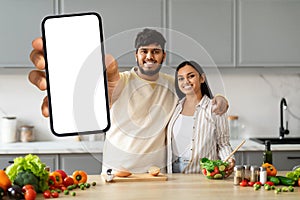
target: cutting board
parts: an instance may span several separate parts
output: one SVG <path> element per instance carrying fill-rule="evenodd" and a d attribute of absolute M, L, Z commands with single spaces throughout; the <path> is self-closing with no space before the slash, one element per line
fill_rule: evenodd
<path fill-rule="evenodd" d="M 167 181 L 168 177 L 164 174 L 161 173 L 156 176 L 153 176 L 147 173 L 142 173 L 138 174 L 133 174 L 127 177 L 119 177 L 115 176 L 113 179 L 113 182 L 137 182 L 154 181 Z M 101 175 L 103 180 L 105 181 L 107 175 Z"/>

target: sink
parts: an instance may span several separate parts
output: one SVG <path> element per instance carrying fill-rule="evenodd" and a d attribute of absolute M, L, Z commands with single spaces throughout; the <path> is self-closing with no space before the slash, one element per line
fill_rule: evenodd
<path fill-rule="evenodd" d="M 275 138 L 274 136 L 274 138 L 268 137 L 258 137 L 256 138 L 250 138 L 250 140 L 254 141 L 261 144 L 265 144 L 265 141 L 268 140 L 270 141 L 272 145 L 281 144 L 300 144 L 300 137 L 289 137 L 281 139 L 278 138 L 280 137 Z"/>

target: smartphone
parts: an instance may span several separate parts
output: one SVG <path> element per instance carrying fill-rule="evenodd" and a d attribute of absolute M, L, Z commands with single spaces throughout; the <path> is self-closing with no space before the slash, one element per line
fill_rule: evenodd
<path fill-rule="evenodd" d="M 103 133 L 109 130 L 110 126 L 110 121 L 108 97 L 105 64 L 105 56 L 104 52 L 102 18 L 98 13 L 91 12 L 87 13 L 81 13 L 49 16 L 45 17 L 42 22 L 42 32 L 45 61 L 46 67 L 47 91 L 49 103 L 50 125 L 51 132 L 57 136 L 72 136 L 80 134 L 88 134 Z"/>

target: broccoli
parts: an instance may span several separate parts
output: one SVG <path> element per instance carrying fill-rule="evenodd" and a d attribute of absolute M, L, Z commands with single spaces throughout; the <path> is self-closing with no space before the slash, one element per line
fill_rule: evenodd
<path fill-rule="evenodd" d="M 24 185 L 28 184 L 32 185 L 35 189 L 35 191 L 38 191 L 38 185 L 39 181 L 38 179 L 32 172 L 28 171 L 21 171 L 23 172 L 19 172 L 16 177 L 13 183 L 16 185 L 18 185 L 22 188 Z"/>

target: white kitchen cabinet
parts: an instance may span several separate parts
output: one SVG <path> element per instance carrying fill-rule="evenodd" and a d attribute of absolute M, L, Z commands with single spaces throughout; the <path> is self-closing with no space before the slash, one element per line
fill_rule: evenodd
<path fill-rule="evenodd" d="M 188 56 L 194 53 L 201 54 L 203 53 L 186 42 L 178 42 L 179 39 L 189 40 L 189 37 L 196 45 L 200 45 L 205 49 L 217 66 L 221 67 L 224 66 L 234 66 L 235 62 L 235 0 L 229 0 L 170 0 L 168 7 L 168 24 L 171 31 L 178 31 L 185 36 L 183 37 L 174 37 L 170 34 L 169 42 L 170 48 L 173 52 L 170 53 L 170 63 L 172 66 L 176 66 L 184 59 L 189 59 Z M 188 45 L 185 55 L 178 55 L 177 50 L 182 48 Z"/>
<path fill-rule="evenodd" d="M 59 168 L 64 170 L 67 174 L 71 174 L 76 170 L 83 170 L 89 174 L 100 174 L 102 169 L 102 154 L 98 153 L 93 154 L 85 153 L 81 153 L 77 154 L 60 154 L 59 157 Z"/>
<path fill-rule="evenodd" d="M 237 65 L 243 67 L 251 67 L 256 66 L 260 67 L 265 66 L 276 66 L 280 67 L 293 66 L 300 66 L 300 42 L 299 38 L 300 32 L 300 1 L 298 0 L 237 0 L 238 20 L 237 30 L 238 32 L 238 50 L 237 54 L 238 60 Z"/>
<path fill-rule="evenodd" d="M 32 40 L 37 37 L 41 36 L 41 22 L 43 18 L 47 15 L 55 13 L 55 0 L 39 1 L 41 0 L 28 0 L 24 1 L 16 0 L 0 0 L 0 23 L 1 27 L 0 30 L 0 67 L 28 67 L 33 66 L 29 59 L 29 55 L 32 49 L 31 44 Z"/>
<path fill-rule="evenodd" d="M 55 170 L 58 169 L 58 155 L 54 154 L 34 154 L 40 157 L 41 162 L 42 162 L 46 164 L 46 166 L 49 166 L 51 170 Z M 13 154 L 9 155 L 0 155 L 0 169 L 3 169 L 10 165 L 9 162 L 9 161 L 13 161 L 16 157 L 20 157 L 20 156 L 24 157 L 27 155 L 25 154 Z"/>
<path fill-rule="evenodd" d="M 137 65 L 134 56 L 135 51 L 134 47 L 134 43 L 136 35 L 143 27 L 164 27 L 164 7 L 163 0 L 125 0 L 84 0 L 86 1 L 78 0 L 62 0 L 62 12 L 64 13 L 85 12 L 94 11 L 100 14 L 103 19 L 105 46 L 106 52 L 112 54 L 118 61 L 120 66 L 130 66 Z"/>

